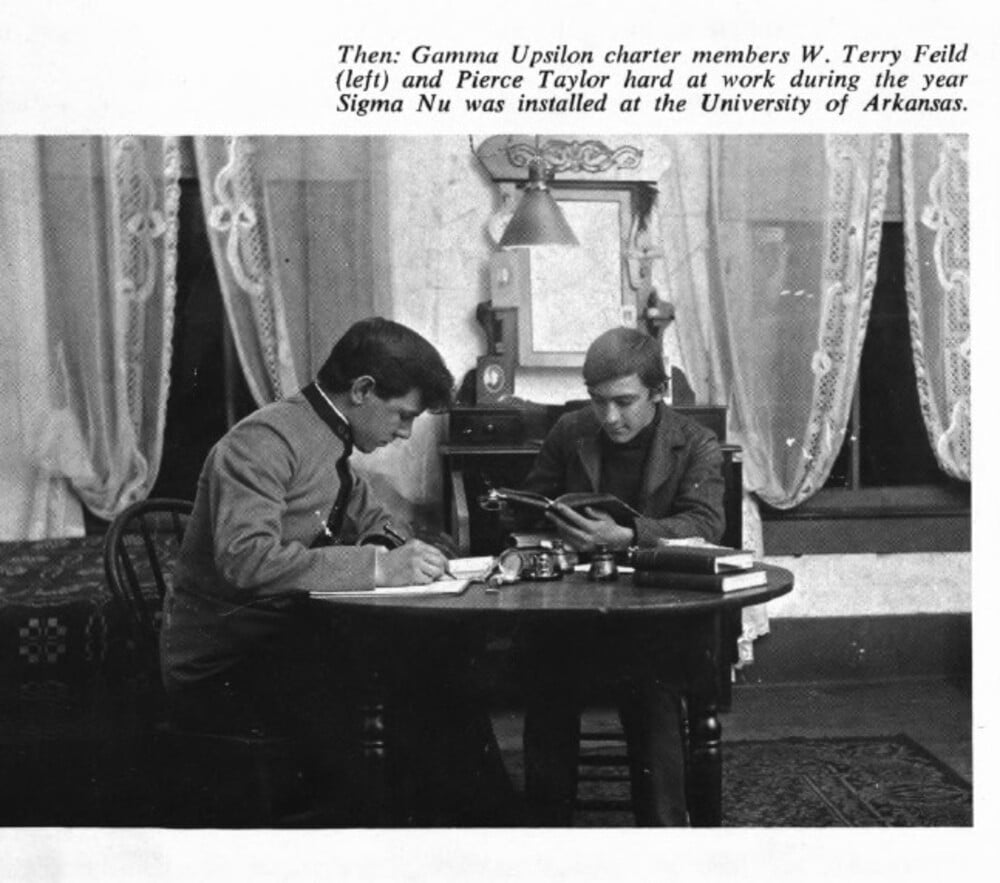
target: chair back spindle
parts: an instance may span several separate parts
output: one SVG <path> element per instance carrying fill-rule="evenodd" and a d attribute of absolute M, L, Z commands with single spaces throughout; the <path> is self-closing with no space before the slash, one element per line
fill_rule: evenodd
<path fill-rule="evenodd" d="M 109 527 L 105 540 L 104 559 L 108 586 L 122 614 L 126 619 L 137 654 L 150 675 L 159 680 L 159 619 L 174 558 L 179 550 L 193 503 L 185 500 L 152 498 L 132 505 L 117 516 Z"/>

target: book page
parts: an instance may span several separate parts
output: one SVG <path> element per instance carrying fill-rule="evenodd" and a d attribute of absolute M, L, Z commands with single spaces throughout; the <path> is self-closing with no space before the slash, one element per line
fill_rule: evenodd
<path fill-rule="evenodd" d="M 475 580 L 485 579 L 496 559 L 491 556 L 476 556 L 452 559 L 448 562 L 451 577 L 446 576 L 427 584 L 400 586 L 378 586 L 370 591 L 338 591 L 334 589 L 327 591 L 314 591 L 309 594 L 314 598 L 331 597 L 352 597 L 420 596 L 435 595 L 460 594 Z"/>
<path fill-rule="evenodd" d="M 449 560 L 449 570 L 452 575 L 459 578 L 476 579 L 484 579 L 492 568 L 496 560 L 495 556 L 482 556 L 462 557 Z"/>
<path fill-rule="evenodd" d="M 346 591 L 310 591 L 310 596 L 314 598 L 372 598 L 392 596 L 410 596 L 415 597 L 422 596 L 459 594 L 467 588 L 471 581 L 470 579 L 454 579 L 442 578 L 430 583 L 401 586 L 394 586 L 376 587 L 372 590 Z"/>

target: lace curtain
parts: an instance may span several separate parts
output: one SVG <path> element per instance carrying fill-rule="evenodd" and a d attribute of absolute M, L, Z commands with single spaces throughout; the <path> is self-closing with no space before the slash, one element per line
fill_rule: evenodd
<path fill-rule="evenodd" d="M 159 467 L 168 387 L 175 284 L 179 163 L 178 143 L 174 138 L 24 138 L 0 137 L 0 257 L 5 270 L 1 284 L 5 311 L 2 402 L 6 413 L 4 475 L 6 507 L 0 519 L 3 537 L 31 539 L 82 532 L 80 500 L 100 517 L 109 518 L 149 492 Z"/>
<path fill-rule="evenodd" d="M 732 441 L 742 446 L 744 487 L 775 507 L 794 507 L 822 485 L 838 453 L 846 428 L 875 279 L 887 180 L 890 143 L 888 136 L 706 136 L 670 138 L 672 162 L 659 181 L 660 222 L 664 253 L 663 285 L 677 312 L 676 325 L 680 355 L 698 401 L 727 404 Z M 752 641 L 770 630 L 765 605 L 745 609 L 739 647 L 742 664 L 752 661 Z M 744 546 L 764 556 L 762 528 L 755 496 L 744 495 Z"/>
<path fill-rule="evenodd" d="M 676 305 L 680 351 L 698 400 L 728 404 L 733 440 L 743 447 L 744 485 L 772 506 L 787 508 L 802 502 L 823 485 L 844 439 L 875 279 L 888 172 L 889 136 L 822 136 L 729 136 L 675 139 L 674 163 L 661 183 L 661 210 L 669 296 Z"/>
<path fill-rule="evenodd" d="M 968 137 L 963 135 L 903 135 L 901 141 L 907 293 L 913 355 L 920 403 L 931 446 L 942 469 L 952 477 L 966 481 L 971 479 L 971 415 L 970 411 L 971 341 L 969 314 L 969 216 Z"/>
<path fill-rule="evenodd" d="M 196 159 L 210 242 L 236 350 L 253 398 L 259 405 L 292 394 L 313 376 L 342 332 L 357 319 L 373 313 L 370 162 L 367 139 L 311 137 L 204 137 L 195 139 Z"/>

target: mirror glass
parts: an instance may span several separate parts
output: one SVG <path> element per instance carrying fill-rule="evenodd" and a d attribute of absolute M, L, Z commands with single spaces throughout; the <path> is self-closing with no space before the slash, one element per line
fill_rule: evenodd
<path fill-rule="evenodd" d="M 527 249 L 528 285 L 521 294 L 519 310 L 520 363 L 526 366 L 555 367 L 579 367 L 589 343 L 604 330 L 623 323 L 623 306 L 631 311 L 624 322 L 635 322 L 633 298 L 629 297 L 622 258 L 631 220 L 630 200 L 628 190 L 576 190 L 553 187 L 553 194 L 580 243 L 579 247 L 552 246 Z"/>

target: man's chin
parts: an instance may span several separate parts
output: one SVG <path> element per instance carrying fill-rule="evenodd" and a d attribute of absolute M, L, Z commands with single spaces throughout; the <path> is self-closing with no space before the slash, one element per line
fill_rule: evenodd
<path fill-rule="evenodd" d="M 397 441 L 396 437 L 384 440 L 374 441 L 361 441 L 355 437 L 354 444 L 355 448 L 362 453 L 372 453 L 379 449 L 387 447 Z"/>
<path fill-rule="evenodd" d="M 626 430 L 624 431 L 613 432 L 606 429 L 606 433 L 611 440 L 617 443 L 624 443 L 630 441 L 637 434 Z"/>

